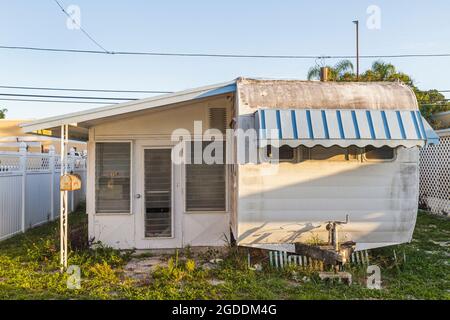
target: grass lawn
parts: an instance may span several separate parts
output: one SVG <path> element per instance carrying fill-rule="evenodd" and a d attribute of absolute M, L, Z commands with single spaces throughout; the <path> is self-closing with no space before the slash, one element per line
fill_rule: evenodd
<path fill-rule="evenodd" d="M 353 274 L 353 285 L 349 286 L 336 282 L 321 282 L 315 271 L 291 267 L 281 271 L 264 266 L 262 271 L 248 270 L 246 256 L 230 247 L 225 255 L 213 252 L 204 253 L 193 257 L 190 249 L 181 250 L 178 255 L 164 257 L 169 261 L 164 266 L 158 267 L 144 280 L 129 278 L 124 274 L 124 266 L 131 258 L 131 252 L 121 252 L 99 245 L 94 249 L 88 249 L 84 241 L 87 237 L 87 218 L 82 209 L 70 215 L 72 249 L 69 255 L 69 264 L 80 265 L 82 280 L 81 289 L 68 289 L 66 283 L 68 275 L 59 273 L 58 232 L 58 222 L 52 222 L 11 238 L 0 243 L 0 299 L 450 299 L 450 271 L 449 261 L 450 219 L 419 212 L 413 243 L 370 251 L 371 263 L 380 266 L 382 275 L 382 290 L 370 290 L 365 287 L 365 268 L 361 266 L 350 267 L 348 271 Z M 215 268 L 204 268 L 203 263 L 215 257 L 224 259 Z M 143 260 L 149 255 L 141 255 Z"/>

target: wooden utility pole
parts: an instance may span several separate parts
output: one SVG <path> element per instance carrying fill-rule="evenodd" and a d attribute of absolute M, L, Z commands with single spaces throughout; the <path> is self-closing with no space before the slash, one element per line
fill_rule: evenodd
<path fill-rule="evenodd" d="M 354 20 L 353 23 L 355 24 L 356 30 L 356 76 L 357 82 L 359 79 L 359 20 Z"/>

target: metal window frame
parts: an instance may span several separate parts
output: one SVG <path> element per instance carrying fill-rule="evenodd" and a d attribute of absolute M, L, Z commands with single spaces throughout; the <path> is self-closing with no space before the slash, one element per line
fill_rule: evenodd
<path fill-rule="evenodd" d="M 226 162 L 225 164 L 225 210 L 187 210 L 187 203 L 186 199 L 187 189 L 186 185 L 187 181 L 186 176 L 186 168 L 187 164 L 185 162 L 182 166 L 181 181 L 182 188 L 183 210 L 185 214 L 227 214 L 230 212 L 229 195 L 230 194 L 229 189 L 229 172 L 230 174 L 229 166 Z M 186 150 L 186 144 L 199 141 L 204 142 L 204 141 L 209 142 L 209 140 L 197 139 L 193 138 L 195 139 L 191 139 L 183 141 L 185 145 L 183 150 Z M 226 138 L 220 138 L 216 141 L 222 141 L 226 143 Z M 186 155 L 183 156 L 186 157 Z"/>
<path fill-rule="evenodd" d="M 128 139 L 120 140 L 109 140 L 106 139 L 102 140 L 97 140 L 93 141 L 94 145 L 94 149 L 93 164 L 93 173 L 94 185 L 93 196 L 94 194 L 93 209 L 94 215 L 101 215 L 105 216 L 110 215 L 132 215 L 134 208 L 133 200 L 134 184 L 134 145 L 133 140 Z M 130 207 L 129 212 L 97 212 L 97 197 L 96 199 L 97 194 L 96 189 L 97 191 L 97 183 L 96 179 L 97 175 L 96 169 L 97 149 L 97 143 L 130 143 Z"/>
<path fill-rule="evenodd" d="M 387 159 L 368 159 L 366 156 L 366 147 L 362 148 L 363 149 L 361 155 L 362 161 L 365 162 L 373 162 L 377 163 L 392 162 L 396 161 L 397 157 L 397 148 L 399 147 L 391 147 L 387 146 L 393 150 L 393 158 Z M 377 149 L 380 149 L 376 147 L 374 147 Z"/>

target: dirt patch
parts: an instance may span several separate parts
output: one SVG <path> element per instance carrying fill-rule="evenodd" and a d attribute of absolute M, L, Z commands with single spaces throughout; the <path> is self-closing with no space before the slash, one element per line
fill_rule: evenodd
<path fill-rule="evenodd" d="M 125 274 L 128 277 L 138 280 L 142 280 L 149 277 L 152 272 L 157 268 L 161 266 L 162 267 L 167 267 L 167 261 L 163 260 L 162 257 L 148 257 L 146 258 L 134 258 L 130 260 L 124 268 Z"/>

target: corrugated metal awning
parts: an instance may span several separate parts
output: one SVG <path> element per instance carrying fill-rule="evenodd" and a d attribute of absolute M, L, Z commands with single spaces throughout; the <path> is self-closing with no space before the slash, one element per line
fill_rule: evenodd
<path fill-rule="evenodd" d="M 418 110 L 370 110 L 330 109 L 323 110 L 313 109 L 264 109 L 256 111 L 256 126 L 258 130 L 260 146 L 284 144 L 292 146 L 304 145 L 308 147 L 316 145 L 328 146 L 337 145 L 344 147 L 355 145 L 359 147 L 370 145 L 380 147 L 385 145 L 393 147 L 402 146 L 409 147 L 427 144 L 438 144 L 439 138 L 431 127 L 421 115 Z"/>

